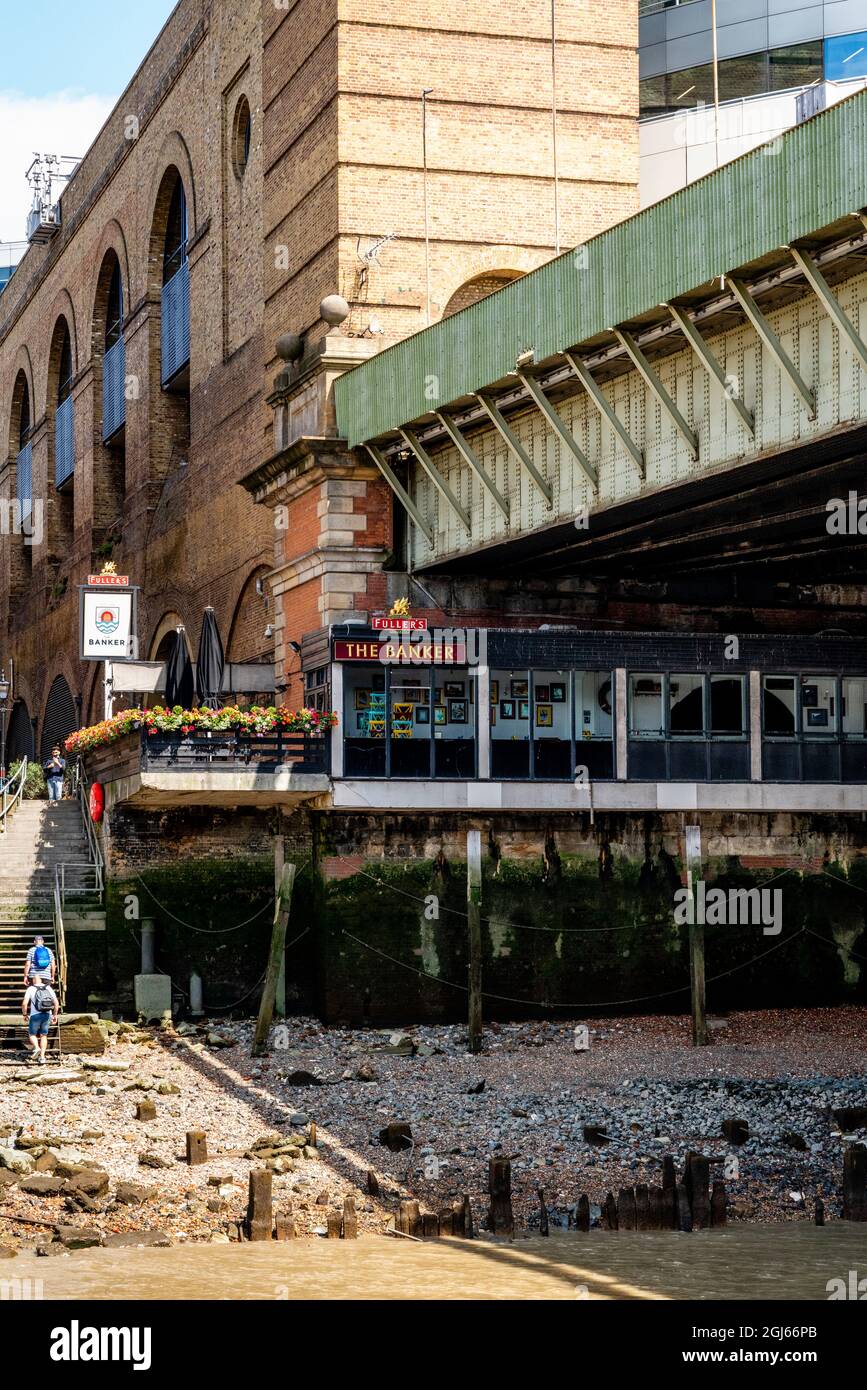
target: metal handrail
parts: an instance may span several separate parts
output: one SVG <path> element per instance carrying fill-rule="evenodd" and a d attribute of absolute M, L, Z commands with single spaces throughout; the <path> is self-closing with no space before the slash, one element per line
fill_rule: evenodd
<path fill-rule="evenodd" d="M 22 798 L 28 764 L 28 760 L 26 756 L 22 758 L 20 766 L 16 773 L 11 777 L 6 778 L 2 785 L 2 796 L 0 796 L 0 834 L 5 833 L 7 826 L 7 818 Z"/>
<path fill-rule="evenodd" d="M 89 862 L 95 873 L 96 890 L 101 903 L 104 890 L 104 859 L 90 814 L 89 805 L 89 786 L 82 772 L 78 779 L 78 799 L 90 857 Z"/>
<path fill-rule="evenodd" d="M 55 945 L 58 968 L 57 979 L 59 988 L 58 995 L 62 1007 L 65 999 L 65 994 L 67 971 L 67 957 L 62 910 L 63 906 L 62 876 L 60 870 L 66 866 L 58 865 L 55 869 L 54 894 L 54 925 Z"/>

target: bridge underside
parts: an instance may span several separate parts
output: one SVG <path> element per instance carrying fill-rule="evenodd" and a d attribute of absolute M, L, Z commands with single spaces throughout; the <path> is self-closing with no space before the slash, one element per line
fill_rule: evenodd
<path fill-rule="evenodd" d="M 489 544 L 463 554 L 416 566 L 419 574 L 548 577 L 572 576 L 686 578 L 705 584 L 709 593 L 724 577 L 755 575 L 765 586 L 781 579 L 803 585 L 867 583 L 867 536 L 830 532 L 828 503 L 837 498 L 842 503 L 864 486 L 867 425 L 857 425 L 804 445 L 772 453 L 592 511 L 586 530 L 569 518 L 528 534 Z"/>

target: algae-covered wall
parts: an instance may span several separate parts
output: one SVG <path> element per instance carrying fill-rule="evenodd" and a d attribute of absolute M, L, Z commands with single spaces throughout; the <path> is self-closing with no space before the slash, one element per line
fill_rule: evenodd
<path fill-rule="evenodd" d="M 207 1009 L 255 1013 L 268 951 L 273 910 L 275 836 L 298 869 L 288 936 L 287 1003 L 289 1012 L 315 1011 L 328 1021 L 387 1025 L 466 1018 L 466 832 L 480 828 L 485 853 L 482 913 L 484 1015 L 489 1018 L 612 1012 L 688 1011 L 688 927 L 675 921 L 675 894 L 683 884 L 684 821 L 679 815 L 541 816 L 529 813 L 380 815 L 304 811 L 288 816 L 245 808 L 160 811 L 113 809 L 106 834 L 108 931 L 103 938 L 80 936 L 70 942 L 70 1000 L 81 1007 L 90 991 L 129 996 L 140 959 L 140 921 L 149 917 L 157 923 L 157 962 L 185 996 L 193 969 L 203 977 Z M 820 1004 L 867 998 L 867 830 L 858 817 L 732 815 L 702 819 L 702 877 L 707 885 L 777 892 L 780 932 L 766 935 L 761 922 L 705 927 L 710 1010 Z"/>
<path fill-rule="evenodd" d="M 675 923 L 674 894 L 683 884 L 677 818 L 634 817 L 624 838 L 613 818 L 598 818 L 595 826 L 561 823 L 544 825 L 529 815 L 488 822 L 482 913 L 484 1015 L 489 1018 L 589 1012 L 685 1012 L 689 1006 L 688 926 Z M 459 853 L 461 826 L 440 824 L 440 844 L 449 847 L 431 855 L 438 826 L 430 817 L 404 818 L 378 830 L 328 818 L 322 862 L 325 877 L 322 1010 L 327 1020 L 389 1024 L 424 1019 L 458 1020 L 466 1016 L 467 951 L 466 866 Z M 806 820 L 784 826 L 705 824 L 704 844 L 729 849 L 740 839 L 743 853 L 706 854 L 701 873 L 709 887 L 764 889 L 781 897 L 766 900 L 780 932 L 766 935 L 762 923 L 705 927 L 709 1009 L 716 1010 L 816 1004 L 867 998 L 863 967 L 867 962 L 867 866 L 857 826 L 831 828 Z"/>

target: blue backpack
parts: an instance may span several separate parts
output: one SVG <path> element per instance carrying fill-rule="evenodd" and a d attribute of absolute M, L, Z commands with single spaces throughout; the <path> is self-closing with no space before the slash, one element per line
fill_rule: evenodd
<path fill-rule="evenodd" d="M 33 965 L 35 972 L 40 973 L 50 968 L 51 958 L 49 949 L 46 946 L 42 945 L 35 948 L 33 959 Z"/>

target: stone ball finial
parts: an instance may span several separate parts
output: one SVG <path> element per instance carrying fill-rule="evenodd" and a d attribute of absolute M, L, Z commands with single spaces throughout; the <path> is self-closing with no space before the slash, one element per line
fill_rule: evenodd
<path fill-rule="evenodd" d="M 303 338 L 298 334 L 289 332 L 280 336 L 276 343 L 276 351 L 279 358 L 287 362 L 297 362 L 302 355 L 304 348 Z"/>
<path fill-rule="evenodd" d="M 349 316 L 350 308 L 346 300 L 341 295 L 333 294 L 322 299 L 320 306 L 320 313 L 322 320 L 332 326 L 336 326 L 340 324 Z"/>

